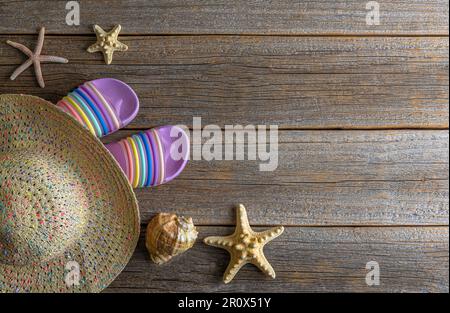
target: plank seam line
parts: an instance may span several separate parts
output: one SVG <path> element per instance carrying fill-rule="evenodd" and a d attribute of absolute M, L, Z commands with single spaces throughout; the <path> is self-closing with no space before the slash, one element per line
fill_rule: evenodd
<path fill-rule="evenodd" d="M 406 131 L 442 131 L 449 130 L 449 126 L 435 127 L 403 127 L 399 126 L 398 128 L 396 127 L 354 127 L 350 128 L 342 127 L 336 128 L 336 127 L 306 128 L 308 127 L 303 128 L 301 127 L 297 128 L 287 127 L 279 127 L 278 130 L 281 131 L 399 131 L 397 130 Z M 147 130 L 151 128 L 159 126 L 155 124 L 156 125 L 151 125 L 147 127 L 128 127 L 120 129 L 123 131 L 142 131 Z M 189 129 L 191 131 L 194 129 L 190 126 Z M 226 129 L 222 126 L 221 129 L 223 131 Z"/>
<path fill-rule="evenodd" d="M 315 181 L 307 181 L 291 182 L 287 182 L 282 184 L 278 183 L 269 183 L 265 184 L 259 183 L 254 183 L 250 182 L 246 184 L 232 183 L 232 185 L 236 185 L 241 186 L 239 185 L 260 186 L 284 186 L 302 184 L 329 184 L 352 183 L 357 183 L 380 182 L 389 182 L 393 183 L 414 182 L 444 182 L 449 181 L 449 177 L 443 178 L 435 178 L 421 179 L 413 180 L 415 179 L 395 180 L 369 180 L 371 179 L 363 180 L 352 180 L 330 181 L 325 181 L 321 182 Z M 232 182 L 232 180 L 224 179 L 211 179 L 189 178 L 183 178 L 181 177 L 177 179 L 180 181 L 214 181 L 225 182 L 229 181 Z M 448 165 L 446 163 L 442 165 Z"/>
<path fill-rule="evenodd" d="M 377 224 L 357 225 L 345 224 L 341 225 L 337 224 L 330 225 L 312 224 L 303 224 L 305 225 L 297 224 L 285 224 L 284 227 L 287 228 L 449 228 L 449 224 L 412 224 Z M 235 227 L 235 224 L 209 224 L 195 223 L 196 226 L 205 227 Z M 280 224 L 257 224 L 250 221 L 252 227 L 273 227 L 280 226 Z M 146 228 L 147 224 L 142 223 L 141 226 L 142 228 Z M 141 232 L 145 232 L 144 230 Z"/>
<path fill-rule="evenodd" d="M 324 37 L 351 38 L 380 37 L 378 38 L 389 37 L 414 38 L 449 38 L 449 33 L 409 34 L 384 34 L 380 33 L 374 34 L 363 33 L 359 34 L 323 34 L 318 33 L 304 34 L 269 34 L 247 33 L 242 34 L 234 33 L 194 33 L 190 34 L 186 33 L 169 33 L 165 34 L 157 33 L 130 33 L 122 34 L 121 32 L 120 37 L 216 37 L 289 37 Z M 95 37 L 93 33 L 52 33 L 48 33 L 45 37 L 81 37 L 86 36 Z M 26 32 L 22 33 L 13 32 L 9 33 L 0 33 L 0 36 L 20 36 L 37 35 L 33 32 Z"/>

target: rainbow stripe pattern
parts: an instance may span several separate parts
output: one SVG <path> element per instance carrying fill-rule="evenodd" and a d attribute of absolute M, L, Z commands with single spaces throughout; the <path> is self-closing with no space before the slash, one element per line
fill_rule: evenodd
<path fill-rule="evenodd" d="M 111 133 L 123 127 L 122 123 L 115 109 L 106 99 L 98 89 L 90 82 L 86 82 L 71 92 L 65 97 L 57 103 L 57 106 L 67 113 L 72 116 L 92 133 L 98 137 L 102 137 Z"/>
<path fill-rule="evenodd" d="M 124 171 L 130 183 L 134 188 L 141 187 L 146 187 L 159 185 L 163 183 L 165 178 L 165 158 L 164 151 L 157 129 L 152 129 L 121 140 L 117 143 L 121 146 L 122 153 L 125 160 Z"/>

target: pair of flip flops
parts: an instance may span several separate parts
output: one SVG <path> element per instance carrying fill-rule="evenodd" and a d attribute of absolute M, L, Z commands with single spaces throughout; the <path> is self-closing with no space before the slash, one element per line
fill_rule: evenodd
<path fill-rule="evenodd" d="M 148 130 L 124 139 L 106 145 L 106 147 L 115 158 L 133 187 L 145 187 L 161 185 L 172 180 L 180 174 L 186 165 L 189 151 L 189 136 L 179 127 L 169 125 Z M 115 79 L 103 78 L 84 83 L 58 102 L 57 106 L 73 117 L 94 135 L 100 138 L 116 131 L 128 125 L 137 115 L 139 108 L 139 100 L 132 88 L 123 82 Z"/>

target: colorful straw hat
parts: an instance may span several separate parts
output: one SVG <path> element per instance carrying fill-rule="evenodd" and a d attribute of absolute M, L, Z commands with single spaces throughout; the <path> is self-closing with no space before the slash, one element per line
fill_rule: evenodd
<path fill-rule="evenodd" d="M 130 185 L 118 165 L 102 144 L 74 119 L 50 103 L 37 97 L 22 95 L 0 95 L 0 292 L 97 292 L 107 287 L 122 270 L 132 256 L 138 240 L 140 223 L 137 201 Z"/>

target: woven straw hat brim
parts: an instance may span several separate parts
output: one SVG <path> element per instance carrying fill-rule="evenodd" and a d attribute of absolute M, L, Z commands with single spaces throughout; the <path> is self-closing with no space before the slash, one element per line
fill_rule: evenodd
<path fill-rule="evenodd" d="M 98 292 L 107 287 L 123 269 L 130 259 L 138 242 L 140 227 L 138 204 L 132 188 L 118 165 L 100 141 L 74 119 L 49 102 L 33 96 L 23 95 L 0 95 L 0 292 Z M 29 232 L 32 240 L 17 250 L 4 248 L 4 256 L 2 250 L 12 237 L 17 242 L 26 242 Z M 6 215 L 10 206 L 14 206 L 14 223 Z M 22 233 L 11 235 L 17 224 Z M 25 255 L 18 253 L 8 256 L 11 251 L 28 251 Z M 19 170 L 13 164 L 24 157 L 25 161 L 19 164 Z M 35 229 L 40 229 L 39 234 L 34 236 Z M 25 226 L 16 221 L 25 221 Z M 51 181 L 58 182 L 52 186 Z M 22 213 L 26 216 L 17 216 Z"/>

